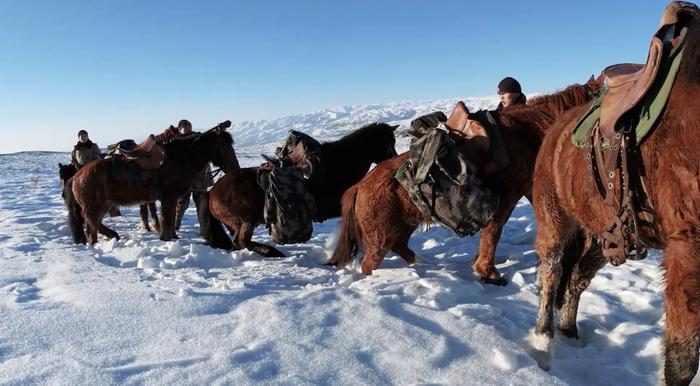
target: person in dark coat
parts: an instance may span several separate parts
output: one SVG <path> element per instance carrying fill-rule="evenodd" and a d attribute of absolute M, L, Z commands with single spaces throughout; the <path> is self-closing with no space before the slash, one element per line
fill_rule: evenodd
<path fill-rule="evenodd" d="M 102 158 L 98 145 L 94 143 L 89 139 L 88 132 L 85 130 L 80 130 L 78 133 L 79 140 L 71 152 L 71 163 L 78 169 L 85 166 L 88 162 Z"/>
<path fill-rule="evenodd" d="M 497 110 L 501 110 L 505 107 L 516 105 L 525 105 L 527 100 L 526 96 L 522 92 L 520 83 L 515 79 L 511 77 L 506 77 L 499 82 L 497 90 L 500 101 Z"/>

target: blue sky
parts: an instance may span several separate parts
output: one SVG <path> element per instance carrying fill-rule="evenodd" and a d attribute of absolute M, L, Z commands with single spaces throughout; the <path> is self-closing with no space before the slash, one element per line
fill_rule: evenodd
<path fill-rule="evenodd" d="M 521 81 L 525 92 L 551 91 L 575 83 L 613 63 L 645 61 L 649 39 L 655 30 L 666 1 L 502 2 L 442 1 L 171 1 L 67 1 L 0 0 L 0 132 L 5 140 L 0 142 L 0 153 L 24 150 L 69 150 L 76 140 L 77 129 L 87 129 L 92 139 L 103 146 L 122 138 L 142 138 L 186 117 L 198 128 L 206 128 L 226 119 L 237 121 L 267 119 L 342 105 L 493 95 L 499 79 L 512 75 Z"/>

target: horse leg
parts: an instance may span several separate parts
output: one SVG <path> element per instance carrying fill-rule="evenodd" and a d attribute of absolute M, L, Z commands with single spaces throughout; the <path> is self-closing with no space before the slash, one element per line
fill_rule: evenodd
<path fill-rule="evenodd" d="M 170 241 L 174 239 L 177 239 L 177 235 L 175 233 L 175 213 L 177 201 L 177 197 L 164 197 L 161 201 L 161 234 L 160 239 L 164 241 Z"/>
<path fill-rule="evenodd" d="M 160 230 L 160 223 L 158 217 L 157 209 L 155 201 L 154 201 L 147 203 L 148 208 L 153 219 L 153 229 L 157 232 L 161 231 Z"/>
<path fill-rule="evenodd" d="M 175 228 L 179 231 L 181 224 L 182 220 L 186 211 L 189 206 L 190 201 L 190 197 L 192 193 L 191 191 L 187 191 L 187 192 L 178 198 L 177 201 L 175 213 Z"/>
<path fill-rule="evenodd" d="M 141 224 L 143 229 L 150 232 L 151 230 L 148 220 L 148 208 L 146 204 L 141 204 L 140 206 L 140 210 Z"/>
<path fill-rule="evenodd" d="M 378 269 L 388 249 L 384 247 L 380 247 L 372 246 L 368 245 L 365 253 L 361 261 L 361 265 L 362 273 L 366 275 L 371 275 L 373 270 Z"/>
<path fill-rule="evenodd" d="M 566 221 L 563 212 L 548 207 L 548 213 L 537 217 L 538 223 L 538 229 L 535 246 L 540 262 L 538 269 L 539 305 L 536 325 L 530 342 L 535 350 L 535 357 L 540 367 L 546 370 L 549 366 L 551 341 L 554 336 L 554 326 L 555 302 L 558 288 L 562 274 L 562 259 L 565 247 L 564 242 L 570 238 L 571 233 L 577 231 L 574 226 Z"/>
<path fill-rule="evenodd" d="M 100 223 L 98 229 L 98 233 L 99 233 L 105 236 L 110 239 L 114 238 L 119 241 L 120 237 L 117 232 L 106 226 L 102 223 Z"/>
<path fill-rule="evenodd" d="M 259 254 L 265 257 L 285 257 L 285 255 L 274 247 L 252 241 L 252 237 L 255 225 L 248 223 L 243 223 L 236 233 L 237 241 L 237 245 Z"/>
<path fill-rule="evenodd" d="M 576 256 L 566 256 L 565 258 L 572 257 L 577 260 L 573 266 L 564 264 L 565 271 L 570 268 L 571 272 L 564 272 L 565 277 L 569 273 L 569 280 L 564 290 L 563 301 L 559 315 L 559 328 L 566 337 L 578 339 L 578 332 L 576 322 L 579 303 L 581 294 L 587 289 L 595 275 L 607 262 L 607 259 L 603 256 L 601 248 L 597 241 L 588 236 L 583 251 Z"/>
<path fill-rule="evenodd" d="M 116 205 L 114 205 L 110 207 L 109 211 L 110 217 L 117 217 L 121 216 L 121 213 L 118 206 Z"/>
<path fill-rule="evenodd" d="M 666 385 L 689 385 L 698 369 L 698 352 L 700 320 L 700 241 L 692 239 L 692 231 L 684 234 L 679 232 L 669 240 L 664 252 L 665 256 L 662 263 L 665 270 L 666 328 L 664 339 L 664 370 L 663 375 Z"/>
<path fill-rule="evenodd" d="M 208 192 L 204 191 L 192 191 L 192 197 L 195 203 L 199 226 L 199 232 L 200 236 L 206 239 L 212 239 L 212 232 L 210 220 L 209 215 L 209 201 Z"/>
<path fill-rule="evenodd" d="M 416 225 L 411 227 L 407 227 L 405 231 L 397 240 L 392 246 L 391 250 L 405 260 L 408 265 L 416 264 L 416 255 L 408 246 L 408 242 L 411 236 L 417 227 Z"/>
<path fill-rule="evenodd" d="M 504 198 L 493 217 L 480 232 L 480 237 L 479 250 L 472 266 L 474 270 L 481 279 L 484 282 L 501 286 L 505 286 L 507 282 L 500 274 L 496 268 L 494 263 L 496 247 L 500 239 L 503 227 L 509 218 L 520 196 L 512 195 Z"/>
<path fill-rule="evenodd" d="M 98 240 L 98 231 L 102 225 L 102 219 L 104 215 L 108 208 L 103 211 L 95 210 L 92 213 L 88 213 L 84 208 L 82 213 L 85 220 L 85 224 L 87 237 L 87 242 L 92 245 L 96 244 Z"/>

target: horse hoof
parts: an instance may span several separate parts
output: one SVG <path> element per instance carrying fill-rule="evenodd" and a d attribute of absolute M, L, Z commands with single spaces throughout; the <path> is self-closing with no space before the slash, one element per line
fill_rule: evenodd
<path fill-rule="evenodd" d="M 527 337 L 530 347 L 528 350 L 532 358 L 535 359 L 538 365 L 541 369 L 546 371 L 550 370 L 550 364 L 552 356 L 551 354 L 552 338 L 544 334 L 538 334 L 533 332 Z"/>
<path fill-rule="evenodd" d="M 482 278 L 482 281 L 488 284 L 504 287 L 507 285 L 507 280 L 501 276 L 497 277 L 499 278 L 487 278 L 489 277 Z"/>
<path fill-rule="evenodd" d="M 579 338 L 577 328 L 559 328 L 559 329 L 563 335 L 570 339 L 574 340 L 578 340 Z"/>
<path fill-rule="evenodd" d="M 286 257 L 286 255 L 278 250 L 274 249 L 272 249 L 266 253 L 265 256 L 266 257 L 274 257 L 279 258 Z"/>

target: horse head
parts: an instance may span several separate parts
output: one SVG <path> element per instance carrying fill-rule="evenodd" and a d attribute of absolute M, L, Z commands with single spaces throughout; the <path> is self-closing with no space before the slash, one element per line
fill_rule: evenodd
<path fill-rule="evenodd" d="M 65 189 L 67 181 L 75 175 L 78 169 L 72 164 L 67 164 L 65 165 L 59 162 L 58 164 L 59 168 L 59 176 L 61 184 L 62 190 L 62 197 L 65 197 Z"/>
<path fill-rule="evenodd" d="M 214 139 L 213 144 L 213 149 L 210 150 L 211 158 L 211 162 L 216 166 L 221 168 L 225 173 L 231 170 L 240 168 L 233 146 L 234 142 L 230 133 L 225 130 L 231 126 L 231 121 L 228 120 L 222 123 L 202 134 L 203 137 L 209 137 Z"/>
<path fill-rule="evenodd" d="M 378 163 L 397 156 L 395 146 L 396 142 L 394 132 L 400 125 L 389 125 L 385 123 L 376 122 L 357 131 L 357 139 L 362 142 L 361 147 L 373 163 Z"/>

